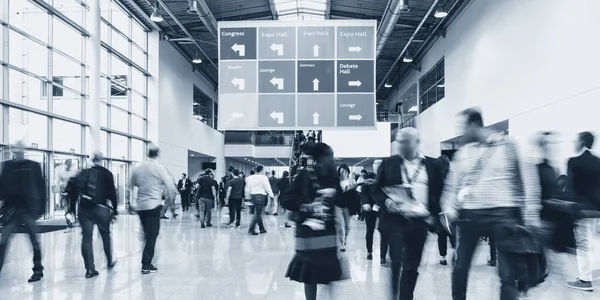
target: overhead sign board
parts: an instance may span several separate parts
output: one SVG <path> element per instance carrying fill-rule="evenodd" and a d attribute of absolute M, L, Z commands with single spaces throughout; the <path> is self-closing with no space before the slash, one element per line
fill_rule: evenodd
<path fill-rule="evenodd" d="M 375 56 L 376 20 L 324 20 L 307 22 L 299 21 L 257 21 L 219 22 L 219 108 L 218 129 L 223 130 L 291 130 L 308 128 L 329 129 L 340 127 L 375 128 L 376 122 L 375 113 Z"/>

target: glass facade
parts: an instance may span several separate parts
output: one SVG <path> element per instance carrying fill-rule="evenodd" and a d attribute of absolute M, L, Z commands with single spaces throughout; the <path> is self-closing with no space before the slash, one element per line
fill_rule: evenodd
<path fill-rule="evenodd" d="M 24 140 L 32 153 L 40 152 L 47 171 L 48 193 L 60 194 L 58 184 L 54 179 L 62 169 L 57 167 L 70 159 L 80 167 L 85 166 L 85 155 L 91 151 L 92 144 L 88 121 L 92 114 L 89 98 L 89 79 L 91 59 L 91 44 L 87 30 L 91 28 L 89 6 L 83 0 L 43 0 L 50 8 L 46 9 L 32 0 L 0 0 L 1 38 L 4 46 L 1 51 L 0 91 L 2 111 L 0 126 L 2 151 L 19 140 Z M 101 99 L 101 150 L 108 159 L 108 166 L 119 163 L 118 171 L 122 173 L 124 163 L 128 171 L 130 163 L 144 160 L 147 139 L 147 30 L 114 0 L 101 0 L 102 19 L 101 24 Z M 10 159 L 10 151 L 3 151 L 2 159 Z M 61 207 L 61 199 L 55 199 L 55 208 Z"/>
<path fill-rule="evenodd" d="M 442 59 L 424 76 L 420 78 L 419 83 L 419 106 L 419 113 L 421 113 L 445 97 L 445 80 L 444 63 L 444 59 Z"/>

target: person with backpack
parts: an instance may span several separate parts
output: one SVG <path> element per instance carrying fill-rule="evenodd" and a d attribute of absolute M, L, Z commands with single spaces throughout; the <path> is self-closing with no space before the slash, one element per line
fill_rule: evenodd
<path fill-rule="evenodd" d="M 7 161 L 2 164 L 2 171 L 0 177 L 0 199 L 4 201 L 0 211 L 0 222 L 3 226 L 1 231 L 0 250 L 0 273 L 2 269 L 9 240 L 18 227 L 23 224 L 32 244 L 33 254 L 33 275 L 29 278 L 28 282 L 35 282 L 40 280 L 43 276 L 43 266 L 41 262 L 42 257 L 41 252 L 41 247 L 36 234 L 37 232 L 36 220 L 43 215 L 46 199 L 45 186 L 40 164 L 31 160 L 25 159 L 25 143 L 19 140 L 13 149 L 14 159 Z"/>
<path fill-rule="evenodd" d="M 84 170 L 77 176 L 77 190 L 80 200 L 78 215 L 80 224 L 82 229 L 82 241 L 81 248 L 86 270 L 85 278 L 91 278 L 99 275 L 94 263 L 93 244 L 93 233 L 94 225 L 97 225 L 103 243 L 104 251 L 106 256 L 108 269 L 112 269 L 115 265 L 112 253 L 112 245 L 110 227 L 111 222 L 116 218 L 117 212 L 117 199 L 113 173 L 101 165 L 104 158 L 101 152 L 96 152 L 91 156 L 92 167 Z"/>

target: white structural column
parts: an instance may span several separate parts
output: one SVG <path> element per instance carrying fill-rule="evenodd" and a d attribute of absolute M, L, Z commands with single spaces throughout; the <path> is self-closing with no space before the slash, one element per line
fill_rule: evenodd
<path fill-rule="evenodd" d="M 90 14 L 89 14 L 91 26 L 89 30 L 91 41 L 90 57 L 91 59 L 90 63 L 89 100 L 88 108 L 91 112 L 89 122 L 91 134 L 91 138 L 93 142 L 93 148 L 88 150 L 90 153 L 101 150 L 100 128 L 101 124 L 100 119 L 101 110 L 100 93 L 100 82 L 101 78 L 100 74 L 101 48 L 101 17 L 100 0 L 92 0 L 87 2 L 90 6 Z"/>

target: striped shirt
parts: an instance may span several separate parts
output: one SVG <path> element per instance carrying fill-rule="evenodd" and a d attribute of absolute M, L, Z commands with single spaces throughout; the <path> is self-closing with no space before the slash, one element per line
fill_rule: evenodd
<path fill-rule="evenodd" d="M 459 210 L 500 208 L 513 207 L 520 207 L 524 222 L 528 225 L 539 225 L 539 213 L 541 208 L 540 197 L 539 176 L 534 164 L 520 155 L 515 143 L 508 138 L 491 135 L 485 142 L 467 144 L 455 154 L 445 186 L 442 198 L 442 211 L 456 216 Z"/>

